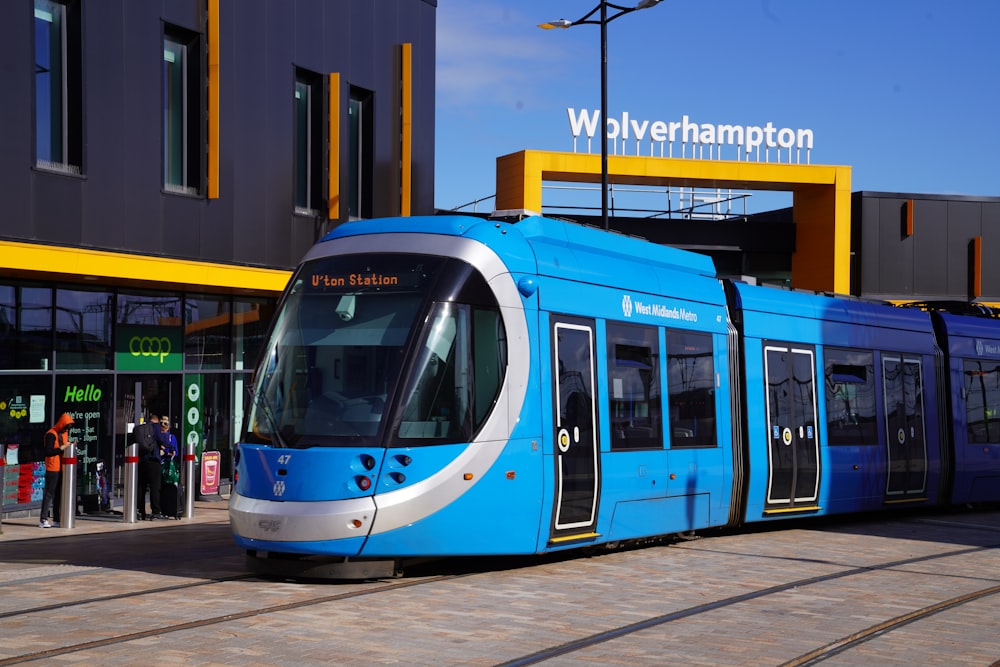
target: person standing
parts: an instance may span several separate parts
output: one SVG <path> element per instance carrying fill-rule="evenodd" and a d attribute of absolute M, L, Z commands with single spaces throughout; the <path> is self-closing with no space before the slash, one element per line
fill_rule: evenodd
<path fill-rule="evenodd" d="M 161 447 L 161 460 L 165 463 L 174 459 L 177 455 L 179 451 L 179 444 L 176 438 L 170 430 L 170 417 L 165 415 L 159 419 L 163 438 L 166 444 Z"/>
<path fill-rule="evenodd" d="M 166 443 L 161 449 L 162 471 L 160 497 L 160 508 L 167 518 L 180 518 L 179 508 L 177 468 L 172 464 L 178 453 L 179 445 L 177 440 L 170 430 L 170 417 L 165 415 L 160 420 L 163 438 Z"/>
<path fill-rule="evenodd" d="M 148 488 L 151 519 L 160 519 L 167 518 L 161 513 L 160 500 L 161 476 L 161 452 L 167 445 L 159 424 L 159 417 L 153 414 L 149 420 L 133 428 L 133 440 L 137 445 L 138 466 L 137 471 L 137 513 L 140 520 L 146 519 L 147 515 L 145 511 L 145 497 Z"/>
<path fill-rule="evenodd" d="M 53 527 L 48 518 L 53 509 L 56 492 L 60 477 L 63 451 L 69 446 L 68 433 L 69 428 L 75 423 L 72 417 L 67 413 L 63 413 L 55 424 L 44 435 L 43 446 L 45 461 L 45 480 L 39 527 L 44 528 Z"/>

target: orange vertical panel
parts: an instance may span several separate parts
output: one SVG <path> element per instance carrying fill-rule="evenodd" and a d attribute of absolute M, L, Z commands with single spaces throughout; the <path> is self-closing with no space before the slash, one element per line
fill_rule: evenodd
<path fill-rule="evenodd" d="M 329 78 L 329 108 L 328 113 L 329 125 L 328 132 L 329 136 L 328 157 L 328 220 L 339 220 L 340 216 L 340 120 L 341 113 L 340 90 L 340 73 L 330 73 Z"/>
<path fill-rule="evenodd" d="M 972 298 L 976 299 L 980 297 L 982 293 L 982 236 L 973 237 L 972 246 Z"/>
<path fill-rule="evenodd" d="M 404 42 L 401 46 L 400 104 L 401 102 L 400 153 L 400 216 L 411 216 L 412 198 L 412 44 Z"/>
<path fill-rule="evenodd" d="M 908 237 L 912 236 L 914 231 L 914 199 L 910 199 L 905 202 L 905 236 Z"/>
<path fill-rule="evenodd" d="M 208 199 L 219 199 L 220 155 L 220 60 L 219 29 L 220 0 L 208 0 L 207 36 L 208 46 L 207 97 L 208 97 L 207 178 Z"/>

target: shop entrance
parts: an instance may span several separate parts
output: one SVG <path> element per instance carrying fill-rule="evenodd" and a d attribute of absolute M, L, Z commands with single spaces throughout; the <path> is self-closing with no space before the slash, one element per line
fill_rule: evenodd
<path fill-rule="evenodd" d="M 135 426 L 147 420 L 153 415 L 170 417 L 171 429 L 175 436 L 179 436 L 178 427 L 181 421 L 182 401 L 182 375 L 178 374 L 120 374 L 117 379 L 115 420 L 116 448 L 114 477 L 116 489 L 124 489 L 124 456 L 126 449 L 131 443 L 131 432 Z"/>

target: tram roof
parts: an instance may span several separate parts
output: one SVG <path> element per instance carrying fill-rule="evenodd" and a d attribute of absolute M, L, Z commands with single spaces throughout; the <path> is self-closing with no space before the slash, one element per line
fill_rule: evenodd
<path fill-rule="evenodd" d="M 714 278 L 717 274 L 711 257 L 696 253 L 653 243 L 646 240 L 582 224 L 534 215 L 513 221 L 488 220 L 472 216 L 456 215 L 438 215 L 372 219 L 345 223 L 332 230 L 321 242 L 363 234 L 396 233 L 428 233 L 479 238 L 484 230 L 500 228 L 509 234 L 514 232 L 536 251 L 536 256 L 556 255 L 561 251 L 572 251 L 575 255 L 598 259 L 616 260 Z"/>

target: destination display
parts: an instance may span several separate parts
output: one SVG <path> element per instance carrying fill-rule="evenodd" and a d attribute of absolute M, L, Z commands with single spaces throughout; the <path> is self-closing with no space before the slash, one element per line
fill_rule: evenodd
<path fill-rule="evenodd" d="M 417 255 L 385 254 L 359 258 L 351 255 L 333 257 L 316 260 L 305 265 L 298 279 L 309 293 L 357 294 L 380 291 L 405 291 L 418 290 L 429 284 L 437 274 L 441 265 L 441 260 Z"/>

